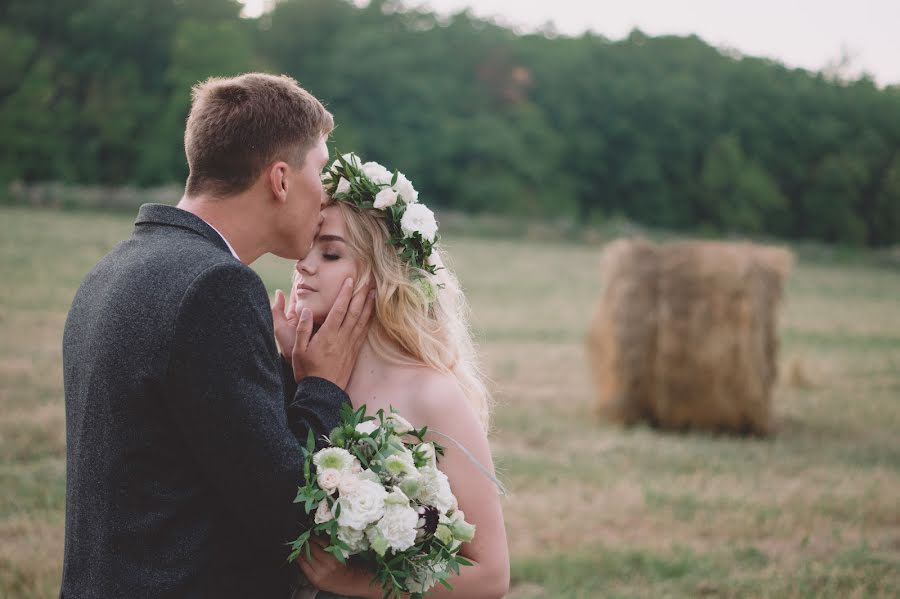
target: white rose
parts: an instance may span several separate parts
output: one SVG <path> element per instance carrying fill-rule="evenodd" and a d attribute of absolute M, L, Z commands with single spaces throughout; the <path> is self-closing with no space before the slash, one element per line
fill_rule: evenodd
<path fill-rule="evenodd" d="M 418 498 L 420 502 L 426 505 L 431 505 L 437 508 L 441 514 L 445 514 L 455 508 L 456 504 L 456 500 L 452 493 L 447 476 L 437 468 L 431 467 L 425 467 L 419 470 L 422 476 L 420 483 L 421 487 Z"/>
<path fill-rule="evenodd" d="M 347 450 L 340 448 L 330 447 L 318 451 L 313 457 L 313 462 L 318 469 L 332 468 L 341 471 L 346 471 L 350 469 L 355 459 Z"/>
<path fill-rule="evenodd" d="M 402 173 L 398 173 L 397 181 L 393 187 L 399 194 L 405 203 L 412 204 L 417 202 L 418 194 L 410 181 Z"/>
<path fill-rule="evenodd" d="M 323 499 L 319 504 L 314 517 L 315 524 L 321 524 L 333 520 L 333 515 L 328 504 L 327 500 Z"/>
<path fill-rule="evenodd" d="M 401 229 L 406 238 L 412 237 L 414 233 L 420 233 L 424 239 L 433 242 L 437 232 L 438 227 L 433 212 L 425 206 L 421 204 L 412 204 L 407 207 L 401 219 Z"/>
<path fill-rule="evenodd" d="M 384 209 L 395 204 L 399 194 L 394 190 L 390 188 L 384 188 L 376 195 L 373 207 L 379 209 Z"/>
<path fill-rule="evenodd" d="M 347 193 L 350 189 L 350 182 L 346 178 L 342 177 L 339 182 L 336 189 L 336 193 Z"/>
<path fill-rule="evenodd" d="M 362 167 L 362 171 L 364 175 L 376 184 L 387 185 L 391 182 L 393 175 L 387 168 L 376 162 L 367 162 Z"/>
<path fill-rule="evenodd" d="M 385 510 L 384 515 L 369 532 L 370 539 L 379 533 L 393 551 L 404 551 L 412 546 L 415 542 L 417 530 L 418 514 L 413 508 L 400 505 L 388 505 Z"/>
<path fill-rule="evenodd" d="M 331 494 L 337 489 L 341 481 L 341 471 L 334 468 L 323 468 L 318 471 L 317 478 L 317 482 L 320 488 Z"/>
<path fill-rule="evenodd" d="M 384 503 L 387 493 L 382 485 L 368 480 L 358 480 L 353 491 L 346 494 L 341 489 L 341 495 L 338 501 L 340 508 L 338 523 L 341 527 L 346 527 L 358 530 L 363 530 L 370 524 L 381 518 L 384 513 Z"/>
<path fill-rule="evenodd" d="M 342 475 L 338 488 L 339 493 L 341 496 L 353 494 L 358 488 L 360 480 L 358 476 L 352 474 L 343 476 Z"/>
<path fill-rule="evenodd" d="M 356 431 L 363 434 L 370 434 L 377 429 L 379 425 L 377 420 L 370 420 L 359 423 L 355 428 Z"/>

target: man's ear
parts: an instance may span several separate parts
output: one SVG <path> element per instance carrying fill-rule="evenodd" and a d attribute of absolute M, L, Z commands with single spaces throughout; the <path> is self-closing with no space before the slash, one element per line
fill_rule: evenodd
<path fill-rule="evenodd" d="M 287 196 L 289 183 L 289 166 L 282 160 L 271 165 L 268 170 L 268 178 L 269 186 L 276 200 L 284 204 L 287 200 Z"/>

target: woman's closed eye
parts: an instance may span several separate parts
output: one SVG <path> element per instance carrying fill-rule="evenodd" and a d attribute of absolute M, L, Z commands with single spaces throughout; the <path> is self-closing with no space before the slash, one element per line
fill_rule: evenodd
<path fill-rule="evenodd" d="M 340 259 L 342 257 L 338 254 L 329 252 L 323 252 L 322 254 L 322 258 L 327 261 L 335 261 Z"/>

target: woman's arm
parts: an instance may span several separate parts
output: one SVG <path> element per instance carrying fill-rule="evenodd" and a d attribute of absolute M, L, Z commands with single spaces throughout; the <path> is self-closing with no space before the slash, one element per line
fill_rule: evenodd
<path fill-rule="evenodd" d="M 441 436 L 429 434 L 428 439 L 445 447 L 445 453 L 438 463 L 439 467 L 448 477 L 452 490 L 467 521 L 477 527 L 473 541 L 463 545 L 459 553 L 474 564 L 460 568 L 460 573 L 447 580 L 455 589 L 451 592 L 441 585 L 437 585 L 429 597 L 456 599 L 462 597 L 474 599 L 488 599 L 505 596 L 509 586 L 509 558 L 506 534 L 498 489 L 458 447 Z M 409 415 L 416 426 L 428 425 L 429 430 L 447 435 L 464 447 L 490 472 L 495 473 L 487 436 L 473 409 L 454 379 L 449 376 L 436 377 L 423 387 L 415 404 L 417 413 Z"/>

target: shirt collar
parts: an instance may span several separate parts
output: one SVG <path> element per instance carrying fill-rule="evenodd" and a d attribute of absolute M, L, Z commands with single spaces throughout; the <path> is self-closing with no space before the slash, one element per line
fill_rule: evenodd
<path fill-rule="evenodd" d="M 233 256 L 240 261 L 240 258 L 231 245 L 222 233 L 215 227 L 209 222 L 204 220 L 204 221 L 208 225 L 220 236 L 227 246 Z"/>

